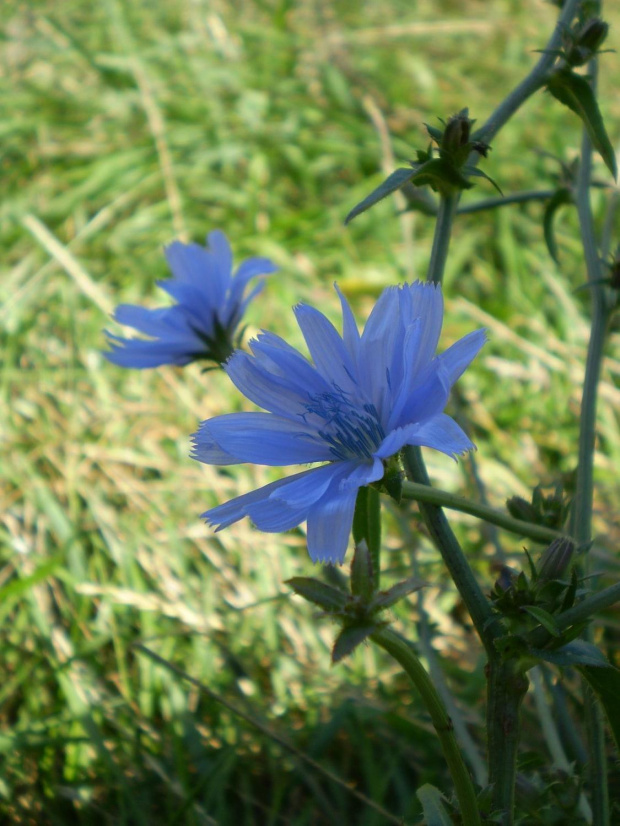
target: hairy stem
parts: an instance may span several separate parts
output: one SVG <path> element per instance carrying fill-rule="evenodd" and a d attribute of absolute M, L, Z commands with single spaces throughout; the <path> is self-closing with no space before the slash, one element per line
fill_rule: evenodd
<path fill-rule="evenodd" d="M 443 750 L 454 785 L 464 826 L 480 826 L 481 822 L 474 786 L 462 756 L 455 737 L 452 722 L 432 681 L 420 662 L 411 645 L 390 628 L 375 632 L 370 638 L 390 654 L 403 668 L 420 694 L 431 719 Z"/>

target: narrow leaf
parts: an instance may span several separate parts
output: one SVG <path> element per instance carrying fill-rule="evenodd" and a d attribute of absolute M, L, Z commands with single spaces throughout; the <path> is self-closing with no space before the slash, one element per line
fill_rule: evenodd
<path fill-rule="evenodd" d="M 476 177 L 480 177 L 490 182 L 499 193 L 502 197 L 504 193 L 496 182 L 496 181 L 483 171 L 473 166 L 468 165 L 464 167 L 464 172 L 469 175 Z"/>
<path fill-rule="evenodd" d="M 594 146 L 601 156 L 614 178 L 617 179 L 617 171 L 615 154 L 605 128 L 595 95 L 588 81 L 582 76 L 568 69 L 564 68 L 553 72 L 547 81 L 547 88 L 554 97 L 573 111 L 580 117 Z"/>
<path fill-rule="evenodd" d="M 563 188 L 556 191 L 547 204 L 544 215 L 543 224 L 545 241 L 550 255 L 555 262 L 559 264 L 558 249 L 555 240 L 553 228 L 553 221 L 558 208 L 563 205 L 573 203 L 573 198 L 571 192 L 567 188 Z"/>
<path fill-rule="evenodd" d="M 342 610 L 348 601 L 348 595 L 344 592 L 334 587 L 313 578 L 307 577 L 295 577 L 286 581 L 296 594 L 317 605 L 327 612 Z"/>
<path fill-rule="evenodd" d="M 396 191 L 408 181 L 412 179 L 415 174 L 415 169 L 400 168 L 394 172 L 378 187 L 352 209 L 346 217 L 344 223 L 347 224 L 354 218 L 385 198 L 390 194 Z"/>
<path fill-rule="evenodd" d="M 387 590 L 377 593 L 374 597 L 370 606 L 370 610 L 384 610 L 410 594 L 425 587 L 426 583 L 414 578 L 410 578 L 393 586 Z"/>
<path fill-rule="evenodd" d="M 421 803 L 425 820 L 426 826 L 453 826 L 453 821 L 446 808 L 444 802 L 445 798 L 437 788 L 429 784 L 425 784 L 416 791 L 416 795 Z"/>
<path fill-rule="evenodd" d="M 536 606 L 525 606 L 521 609 L 533 617 L 551 634 L 556 637 L 561 636 L 561 632 L 553 616 L 548 612 Z"/>
<path fill-rule="evenodd" d="M 620 701 L 620 670 L 612 666 L 605 668 L 589 666 L 583 666 L 578 668 L 582 675 L 596 694 L 606 713 L 618 751 L 620 749 Z"/>
<path fill-rule="evenodd" d="M 559 648 L 550 650 L 530 649 L 531 655 L 550 663 L 563 667 L 576 666 L 581 665 L 595 667 L 612 667 L 602 652 L 596 646 L 581 639 L 577 639 Z"/>

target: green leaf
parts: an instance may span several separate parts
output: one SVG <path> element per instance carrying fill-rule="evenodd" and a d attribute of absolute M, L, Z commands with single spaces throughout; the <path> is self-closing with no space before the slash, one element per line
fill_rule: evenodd
<path fill-rule="evenodd" d="M 614 178 L 617 179 L 617 171 L 615 154 L 605 128 L 595 95 L 589 83 L 583 76 L 579 75 L 567 68 L 562 68 L 552 73 L 547 82 L 547 89 L 554 97 L 573 111 L 580 117 L 594 146 L 601 156 Z"/>
<path fill-rule="evenodd" d="M 617 748 L 620 750 L 620 670 L 612 666 L 605 668 L 590 666 L 582 666 L 578 669 L 593 690 L 602 704 L 607 716 Z"/>
<path fill-rule="evenodd" d="M 344 223 L 348 224 L 351 220 L 394 192 L 415 176 L 415 169 L 400 168 L 394 172 L 378 187 L 352 209 L 346 217 Z"/>
<path fill-rule="evenodd" d="M 384 610 L 410 594 L 426 586 L 426 583 L 414 578 L 410 578 L 395 585 L 385 591 L 381 591 L 375 595 L 369 607 L 372 610 Z"/>
<path fill-rule="evenodd" d="M 561 188 L 555 192 L 547 204 L 544 215 L 543 224 L 545 241 L 550 255 L 555 262 L 559 264 L 558 251 L 553 230 L 553 221 L 558 208 L 563 205 L 573 203 L 573 196 L 569 189 L 565 188 Z"/>
<path fill-rule="evenodd" d="M 295 577 L 286 581 L 296 594 L 317 605 L 327 612 L 341 611 L 349 600 L 348 594 L 332 586 L 313 578 L 307 577 Z"/>
<path fill-rule="evenodd" d="M 380 628 L 388 623 L 371 623 L 355 625 L 344 627 L 336 639 L 332 652 L 332 663 L 336 663 L 352 653 L 355 648 Z"/>
<path fill-rule="evenodd" d="M 581 639 L 577 639 L 559 648 L 550 650 L 544 649 L 530 649 L 531 655 L 550 663 L 563 667 L 582 665 L 601 668 L 602 667 L 612 667 L 601 650 L 594 645 Z"/>
<path fill-rule="evenodd" d="M 468 165 L 463 168 L 463 171 L 467 174 L 476 177 L 480 177 L 490 182 L 499 193 L 499 194 L 503 196 L 503 192 L 495 180 L 488 175 L 483 171 L 477 168 L 470 165 Z"/>
<path fill-rule="evenodd" d="M 425 820 L 426 826 L 453 826 L 453 821 L 448 812 L 444 803 L 445 799 L 441 792 L 435 787 L 429 784 L 425 784 L 416 791 L 416 795 L 421 803 Z"/>
<path fill-rule="evenodd" d="M 561 636 L 561 632 L 552 614 L 537 606 L 523 606 L 522 610 L 529 614 L 533 617 L 551 634 L 556 637 Z"/>

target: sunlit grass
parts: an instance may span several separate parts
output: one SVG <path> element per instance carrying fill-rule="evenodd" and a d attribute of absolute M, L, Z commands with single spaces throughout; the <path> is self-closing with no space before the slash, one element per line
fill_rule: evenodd
<path fill-rule="evenodd" d="M 175 237 L 202 241 L 209 229 L 225 228 L 238 258 L 267 254 L 281 267 L 249 314 L 249 334 L 265 326 L 300 344 L 290 306 L 308 299 L 338 319 L 332 283 L 338 279 L 363 319 L 383 285 L 425 275 L 433 221 L 420 215 L 397 218 L 390 200 L 343 228 L 343 216 L 380 181 L 381 171 L 427 144 L 424 125 L 466 106 L 480 122 L 530 66 L 552 23 L 554 9 L 543 3 L 388 2 L 355 9 L 350 3 L 278 2 L 74 3 L 7 4 L 0 59 L 3 116 L 0 132 L 2 280 L 0 284 L 1 599 L 3 680 L 0 689 L 0 751 L 7 767 L 0 783 L 0 812 L 19 823 L 226 824 L 382 824 L 388 821 L 352 792 L 363 793 L 396 817 L 416 814 L 412 790 L 426 780 L 441 785 L 443 764 L 426 719 L 404 681 L 383 657 L 366 648 L 333 670 L 328 663 L 334 631 L 282 584 L 290 576 L 314 574 L 300 530 L 281 536 L 259 534 L 245 521 L 214 537 L 198 517 L 205 508 L 278 477 L 280 472 L 253 467 L 222 471 L 189 460 L 189 436 L 199 420 L 243 405 L 225 377 L 192 367 L 140 373 L 113 368 L 100 355 L 111 308 L 121 302 L 160 303 L 155 281 L 167 275 L 161 247 Z M 445 346 L 478 325 L 489 328 L 489 345 L 462 381 L 454 404 L 478 444 L 477 464 L 490 504 L 569 477 L 575 465 L 580 388 L 588 330 L 588 295 L 573 291 L 585 279 L 573 215 L 568 208 L 559 217 L 560 272 L 550 260 L 542 239 L 540 204 L 459 219 L 446 275 Z M 550 185 L 551 161 L 537 157 L 536 148 L 575 157 L 581 130 L 571 114 L 540 94 L 499 137 L 484 168 L 507 191 Z M 413 539 L 422 571 L 436 586 L 426 604 L 443 634 L 440 651 L 456 687 L 479 722 L 484 679 L 469 633 L 428 541 L 418 532 Z M 620 368 L 617 333 L 613 334 L 600 391 L 596 518 L 598 560 L 607 567 L 619 533 L 614 504 L 618 499 Z M 456 516 L 455 525 L 490 589 L 494 547 L 474 519 Z M 470 465 L 428 455 L 437 484 L 478 497 Z M 620 107 L 612 71 L 601 77 L 601 96 L 611 138 L 620 134 Z M 394 578 L 412 573 L 393 519 L 384 562 Z M 140 642 L 209 687 L 209 696 L 132 648 Z M 221 704 L 215 694 L 292 744 L 292 753 Z M 520 555 L 523 543 L 504 535 L 505 552 Z M 413 607 L 404 605 L 395 614 L 409 621 Z M 489 195 L 481 184 L 466 199 Z"/>

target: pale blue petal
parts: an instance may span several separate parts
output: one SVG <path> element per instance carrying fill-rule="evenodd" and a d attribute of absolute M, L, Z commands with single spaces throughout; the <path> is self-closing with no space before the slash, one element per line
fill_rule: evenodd
<path fill-rule="evenodd" d="M 312 307 L 301 304 L 295 308 L 295 314 L 312 358 L 317 369 L 327 382 L 345 392 L 349 392 L 356 389 L 354 378 L 356 371 L 341 337 L 331 322 L 319 311 Z"/>
<path fill-rule="evenodd" d="M 103 351 L 104 357 L 110 362 L 121 367 L 139 369 L 153 368 L 167 364 L 179 366 L 184 366 L 197 357 L 188 346 L 188 341 L 172 344 L 168 341 L 148 341 L 137 339 L 126 339 L 106 333 L 107 337 L 112 349 L 108 351 Z"/>
<path fill-rule="evenodd" d="M 301 419 L 293 420 L 270 413 L 252 412 L 224 414 L 209 421 L 209 432 L 214 442 L 227 453 L 237 457 L 239 461 L 272 466 L 280 466 L 327 461 L 331 456 L 328 445 L 318 437 L 315 430 L 305 425 Z"/>
<path fill-rule="evenodd" d="M 250 341 L 250 347 L 258 360 L 263 365 L 271 372 L 275 372 L 279 376 L 286 377 L 291 388 L 296 390 L 307 399 L 315 395 L 333 390 L 332 386 L 326 382 L 313 365 L 297 351 L 275 335 L 262 333 L 257 339 Z"/>
<path fill-rule="evenodd" d="M 206 464 L 221 465 L 228 465 L 242 463 L 239 458 L 229 453 L 220 446 L 214 438 L 211 430 L 211 426 L 214 420 L 224 417 L 214 417 L 214 419 L 206 420 L 199 424 L 199 429 L 191 436 L 192 442 L 191 457 Z"/>
<path fill-rule="evenodd" d="M 450 386 L 452 386 L 465 370 L 481 349 L 487 339 L 486 330 L 480 329 L 465 336 L 459 340 L 438 357 L 444 366 L 446 370 Z"/>
<path fill-rule="evenodd" d="M 202 518 L 218 530 L 225 528 L 246 516 L 250 516 L 260 530 L 277 532 L 281 530 L 288 530 L 304 521 L 307 509 L 294 509 L 274 500 L 269 500 L 273 493 L 301 476 L 313 472 L 306 471 L 300 474 L 271 483 L 254 491 L 235 498 L 202 514 Z"/>
<path fill-rule="evenodd" d="M 343 340 L 349 354 L 352 363 L 357 366 L 360 353 L 360 336 L 356 321 L 349 305 L 344 295 L 340 290 L 338 285 L 334 285 L 340 299 L 343 318 Z"/>
<path fill-rule="evenodd" d="M 314 562 L 342 564 L 345 557 L 351 532 L 357 493 L 357 489 L 342 491 L 331 491 L 327 494 L 317 503 L 310 508 L 307 518 L 307 539 L 309 555 Z"/>
<path fill-rule="evenodd" d="M 294 508 L 305 506 L 308 508 L 322 497 L 335 480 L 340 480 L 342 470 L 339 463 L 331 463 L 312 469 L 304 474 L 300 474 L 295 478 L 289 476 L 289 484 L 281 487 L 273 493 L 272 498 Z"/>
<path fill-rule="evenodd" d="M 113 316 L 114 320 L 125 326 L 130 326 L 142 333 L 155 337 L 166 336 L 175 330 L 184 332 L 188 331 L 186 315 L 177 307 L 172 307 L 149 309 L 134 305 L 122 304 L 116 308 Z"/>
<path fill-rule="evenodd" d="M 415 423 L 392 431 L 386 438 L 375 455 L 381 458 L 388 458 L 396 453 L 406 445 L 410 445 L 430 447 L 453 457 L 464 453 L 475 448 L 475 446 L 460 427 L 451 417 L 442 413 L 422 423 Z"/>
<path fill-rule="evenodd" d="M 415 422 L 421 422 L 442 412 L 448 400 L 450 389 L 447 373 L 443 364 L 436 358 L 417 378 L 417 383 L 411 388 L 404 385 L 402 394 L 399 399 L 395 402 L 386 428 L 388 432 L 395 428 L 402 427 Z"/>
<path fill-rule="evenodd" d="M 276 374 L 266 369 L 262 359 L 253 357 L 240 351 L 236 351 L 226 363 L 224 369 L 234 384 L 244 396 L 260 407 L 273 413 L 290 416 L 298 415 L 303 413 L 308 403 L 308 393 L 305 387 L 301 392 L 298 387 L 293 386 L 288 377 L 280 374 Z"/>
<path fill-rule="evenodd" d="M 172 294 L 175 282 L 193 286 L 202 296 L 201 311 L 204 311 L 206 305 L 215 308 L 222 306 L 230 280 L 230 267 L 226 270 L 218 261 L 217 257 L 203 247 L 195 243 L 187 244 L 176 241 L 165 248 L 165 255 L 171 270 L 175 278 L 161 283 L 162 288 Z"/>
<path fill-rule="evenodd" d="M 355 489 L 379 480 L 384 476 L 384 469 L 383 462 L 378 458 L 374 458 L 369 461 L 363 461 L 355 462 L 351 461 L 338 463 L 342 468 L 343 473 L 340 473 L 343 477 L 340 482 L 340 487 L 342 490 Z M 350 471 L 346 469 L 347 464 L 351 468 Z"/>
<path fill-rule="evenodd" d="M 409 366 L 409 370 L 414 373 L 424 368 L 431 360 L 436 352 L 443 321 L 443 298 L 440 286 L 435 284 L 416 282 L 410 285 L 405 285 L 401 294 L 401 315 L 405 329 L 418 318 L 422 325 L 416 357 Z"/>
<path fill-rule="evenodd" d="M 220 230 L 215 230 L 207 234 L 207 245 L 211 253 L 217 273 L 217 281 L 220 283 L 225 283 L 227 288 L 230 283 L 232 272 L 233 257 L 231 248 L 225 233 Z"/>

